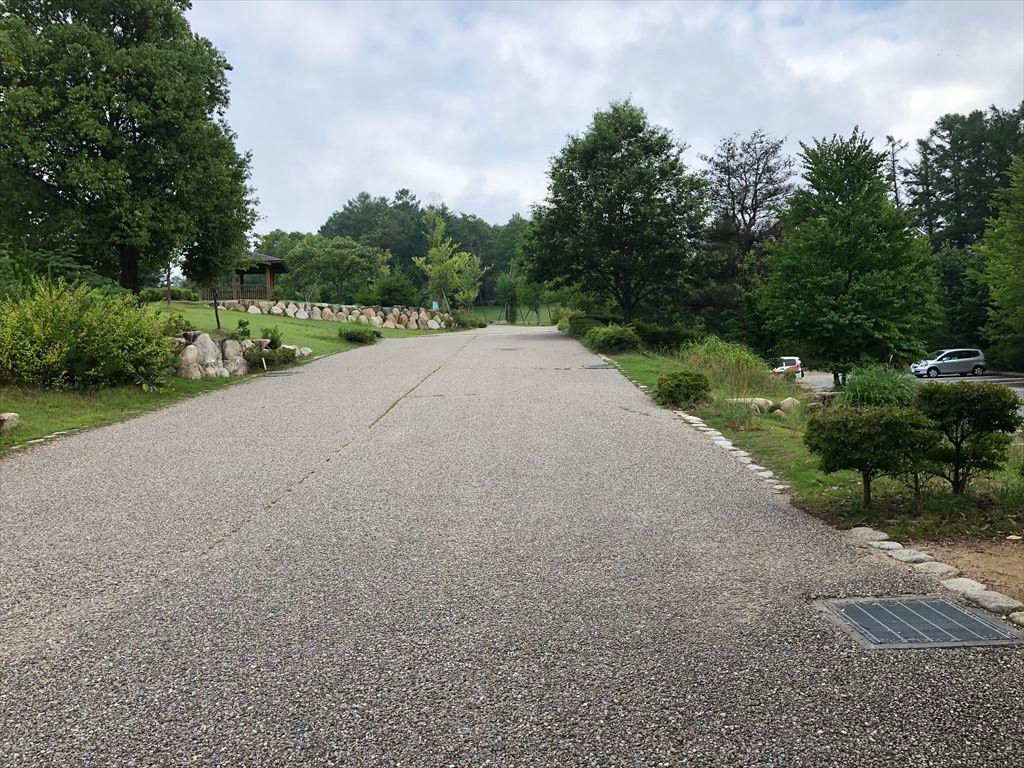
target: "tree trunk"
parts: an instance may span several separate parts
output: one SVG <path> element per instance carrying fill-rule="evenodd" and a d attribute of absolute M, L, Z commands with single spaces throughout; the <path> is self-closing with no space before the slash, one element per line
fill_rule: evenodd
<path fill-rule="evenodd" d="M 216 327 L 219 331 L 221 329 L 221 325 L 219 315 L 219 311 L 218 307 L 219 303 L 219 294 L 216 288 L 214 288 L 213 297 L 214 311 L 215 313 Z"/>
<path fill-rule="evenodd" d="M 863 494 L 863 504 L 864 508 L 871 508 L 871 476 L 869 472 L 863 470 L 862 474 Z"/>
<path fill-rule="evenodd" d="M 833 371 L 833 383 L 834 389 L 840 389 L 841 385 L 840 375 L 838 371 Z"/>
<path fill-rule="evenodd" d="M 168 263 L 166 271 L 166 301 L 169 308 L 171 301 L 171 265 L 172 264 Z"/>
<path fill-rule="evenodd" d="M 137 294 L 139 291 L 139 252 L 137 247 L 129 245 L 123 245 L 120 250 L 120 282 L 121 286 Z"/>

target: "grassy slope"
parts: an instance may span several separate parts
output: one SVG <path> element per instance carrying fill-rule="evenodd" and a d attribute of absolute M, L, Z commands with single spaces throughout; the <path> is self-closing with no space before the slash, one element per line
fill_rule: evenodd
<path fill-rule="evenodd" d="M 0 386 L 0 412 L 12 411 L 19 414 L 21 423 L 14 432 L 0 437 L 0 452 L 55 432 L 106 424 L 142 413 L 183 398 L 235 383 L 248 377 L 191 381 L 174 377 L 158 390 L 145 391 L 136 387 L 116 387 L 84 392 L 59 392 Z M 298 320 L 285 317 L 246 314 L 237 312 L 221 312 L 222 329 L 236 329 L 239 320 L 248 319 L 251 336 L 259 337 L 263 327 L 279 326 L 285 343 L 310 347 L 316 356 L 345 351 L 356 346 L 338 338 L 338 329 L 344 324 L 332 321 Z M 182 315 L 197 329 L 213 333 L 216 327 L 213 309 L 206 303 L 172 302 L 170 309 L 163 302 L 149 306 L 155 312 L 174 312 Z M 398 338 L 440 332 L 381 329 L 385 338 Z"/>
<path fill-rule="evenodd" d="M 1020 466 L 1024 460 L 1024 446 L 1016 445 L 1006 468 L 977 480 L 972 497 L 957 498 L 946 492 L 941 482 L 934 483 L 933 492 L 925 495 L 924 509 L 920 514 L 915 510 L 912 497 L 904 487 L 892 480 L 882 479 L 872 484 L 877 506 L 871 510 L 863 510 L 860 503 L 860 479 L 856 473 L 843 471 L 827 475 L 819 469 L 817 459 L 809 453 L 802 441 L 803 420 L 790 421 L 771 416 L 756 417 L 722 406 L 721 399 L 737 396 L 763 396 L 777 400 L 785 396 L 793 385 L 780 380 L 767 380 L 760 391 L 730 392 L 718 381 L 713 381 L 713 393 L 720 402 L 697 409 L 695 413 L 792 486 L 790 492 L 799 506 L 834 524 L 846 527 L 862 524 L 877 525 L 898 538 L 929 538 L 965 535 L 978 536 L 1019 533 L 1024 526 L 1024 482 L 1020 478 Z M 627 376 L 651 388 L 661 373 L 682 367 L 681 363 L 669 357 L 636 353 L 615 355 Z"/>

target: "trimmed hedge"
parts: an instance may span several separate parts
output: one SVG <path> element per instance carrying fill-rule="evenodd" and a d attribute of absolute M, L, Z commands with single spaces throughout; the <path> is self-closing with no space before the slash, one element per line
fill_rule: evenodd
<path fill-rule="evenodd" d="M 339 329 L 339 338 L 356 344 L 365 345 L 376 343 L 375 342 L 384 335 L 377 329 L 371 326 L 355 324 L 349 324 Z"/>
<path fill-rule="evenodd" d="M 633 329 L 625 326 L 611 325 L 607 326 L 594 326 L 587 331 L 583 338 L 584 345 L 597 352 L 606 353 L 614 353 L 637 349 L 641 343 L 641 339 Z"/>
<path fill-rule="evenodd" d="M 689 407 L 703 403 L 709 399 L 711 387 L 708 378 L 701 373 L 689 370 L 681 370 L 661 375 L 658 379 L 653 392 L 655 401 L 663 406 L 678 408 Z"/>
<path fill-rule="evenodd" d="M 144 303 L 152 303 L 166 300 L 167 296 L 167 288 L 143 288 L 139 294 L 139 300 Z M 170 292 L 172 301 L 199 301 L 199 294 L 195 291 L 183 288 L 175 287 L 171 287 Z"/>

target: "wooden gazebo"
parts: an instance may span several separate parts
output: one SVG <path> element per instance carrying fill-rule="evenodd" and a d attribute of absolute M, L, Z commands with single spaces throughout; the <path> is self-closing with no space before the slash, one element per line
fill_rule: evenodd
<path fill-rule="evenodd" d="M 276 276 L 288 272 L 286 264 L 283 260 L 277 257 L 259 253 L 248 253 L 240 261 L 240 267 L 233 272 L 230 286 L 223 286 L 217 289 L 218 300 L 269 299 L 273 292 Z M 264 275 L 264 280 L 258 284 L 246 283 L 245 279 L 246 275 Z M 201 296 L 205 300 L 213 300 L 213 289 L 204 289 Z"/>

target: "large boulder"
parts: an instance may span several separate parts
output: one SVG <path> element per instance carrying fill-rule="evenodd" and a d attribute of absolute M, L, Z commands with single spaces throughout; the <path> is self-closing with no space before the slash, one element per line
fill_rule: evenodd
<path fill-rule="evenodd" d="M 408 330 L 417 330 L 418 328 L 416 321 L 411 319 L 406 323 L 405 328 Z"/>
<path fill-rule="evenodd" d="M 20 420 L 19 414 L 12 412 L 6 412 L 4 413 L 0 413 L 0 434 L 6 434 L 11 432 L 18 427 Z"/>
<path fill-rule="evenodd" d="M 294 317 L 297 319 L 309 319 L 309 313 L 304 309 L 300 309 L 295 313 Z"/>
<path fill-rule="evenodd" d="M 323 319 L 322 316 L 322 310 L 318 307 L 314 306 L 310 312 L 310 317 L 315 320 L 319 320 Z"/>
<path fill-rule="evenodd" d="M 390 319 L 383 323 L 383 328 L 390 329 L 394 329 L 397 327 L 395 322 Z"/>
<path fill-rule="evenodd" d="M 727 401 L 748 404 L 755 413 L 767 413 L 774 409 L 775 405 L 771 399 L 754 397 L 752 398 L 734 398 Z"/>
<path fill-rule="evenodd" d="M 299 310 L 299 308 L 293 303 L 289 303 L 285 310 L 285 314 L 290 317 L 294 317 Z"/>
<path fill-rule="evenodd" d="M 181 361 L 176 370 L 177 376 L 187 379 L 196 380 L 203 378 L 204 369 L 193 361 Z"/>
<path fill-rule="evenodd" d="M 240 343 L 233 339 L 227 339 L 222 342 L 222 351 L 223 359 L 226 361 L 232 358 L 241 357 L 242 353 L 242 347 Z"/>
<path fill-rule="evenodd" d="M 243 304 L 237 302 L 233 303 L 229 303 L 229 309 L 233 311 L 243 312 L 247 312 L 247 307 Z"/>
<path fill-rule="evenodd" d="M 249 306 L 247 312 L 250 314 L 262 314 L 262 311 L 259 306 L 254 304 Z"/>
<path fill-rule="evenodd" d="M 427 328 L 434 330 L 439 329 L 441 326 L 436 319 L 430 319 L 427 323 Z"/>
<path fill-rule="evenodd" d="M 181 350 L 179 358 L 181 363 L 198 363 L 199 356 L 199 352 L 196 346 L 192 344 L 187 345 Z"/>
<path fill-rule="evenodd" d="M 197 349 L 197 362 L 203 367 L 220 366 L 222 362 L 222 355 L 220 347 L 207 333 L 200 333 L 191 344 Z"/>
<path fill-rule="evenodd" d="M 285 310 L 279 305 L 275 305 L 269 311 L 271 315 L 281 316 L 285 314 Z"/>
<path fill-rule="evenodd" d="M 787 397 L 779 403 L 779 409 L 788 414 L 794 413 L 800 411 L 802 407 L 801 402 L 795 398 L 791 397 Z"/>
<path fill-rule="evenodd" d="M 326 320 L 335 320 L 335 315 L 333 311 L 329 306 L 321 310 L 321 319 Z"/>
<path fill-rule="evenodd" d="M 369 318 L 370 324 L 376 327 L 380 327 L 384 324 L 380 317 L 376 316 L 372 316 L 374 317 Z"/>
<path fill-rule="evenodd" d="M 290 350 L 294 355 L 298 356 L 298 348 L 294 345 L 283 344 L 280 349 Z"/>
<path fill-rule="evenodd" d="M 296 356 L 302 358 L 308 357 L 312 355 L 312 349 L 308 347 L 302 347 L 297 350 Z"/>
<path fill-rule="evenodd" d="M 357 318 L 357 322 L 364 325 L 369 324 L 368 317 L 364 314 L 360 314 Z"/>
<path fill-rule="evenodd" d="M 224 367 L 227 371 L 229 375 L 242 375 L 247 374 L 249 370 L 247 361 L 243 357 L 239 356 L 230 358 L 226 361 Z"/>

